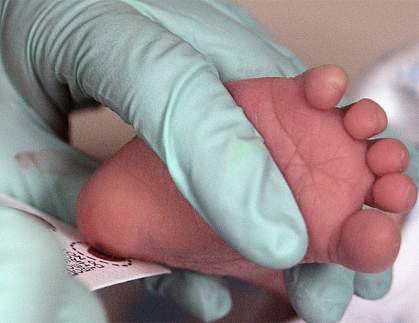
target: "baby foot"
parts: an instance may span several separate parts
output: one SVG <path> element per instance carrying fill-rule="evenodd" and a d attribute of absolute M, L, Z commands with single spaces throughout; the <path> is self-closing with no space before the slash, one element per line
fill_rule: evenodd
<path fill-rule="evenodd" d="M 364 141 L 386 127 L 386 117 L 382 109 L 372 101 L 364 100 L 340 110 L 334 108 L 346 88 L 346 75 L 334 65 L 310 70 L 296 78 L 265 78 L 227 83 L 227 88 L 262 136 L 274 159 L 290 186 L 306 221 L 309 235 L 309 247 L 305 258 L 305 262 L 336 262 L 358 271 L 380 271 L 392 264 L 400 247 L 400 231 L 398 224 L 379 210 L 360 210 L 364 202 L 388 212 L 403 214 L 412 208 L 416 197 L 416 189 L 410 179 L 401 174 L 408 162 L 408 155 L 403 145 L 394 140 Z M 137 138 L 129 143 L 95 173 L 81 193 L 78 205 L 78 226 L 88 241 L 99 249 L 118 256 L 132 257 L 205 273 L 236 276 L 279 294 L 284 291 L 280 272 L 260 267 L 246 260 L 224 242 L 197 214 L 176 188 L 165 166 L 147 145 Z"/>
<path fill-rule="evenodd" d="M 369 143 L 366 139 L 383 131 L 387 125 L 386 114 L 377 104 L 369 100 L 362 100 L 342 110 L 334 108 L 346 87 L 346 77 L 343 71 L 334 66 L 325 66 L 308 71 L 295 79 L 273 78 L 254 79 L 225 84 L 238 105 L 242 106 L 248 118 L 261 134 L 274 159 L 292 190 L 306 222 L 309 235 L 309 247 L 305 258 L 306 262 L 338 263 L 357 271 L 370 272 L 383 270 L 394 261 L 399 249 L 400 241 L 400 227 L 382 212 L 375 210 L 360 210 L 364 202 L 385 211 L 403 214 L 413 207 L 417 196 L 415 184 L 408 178 L 400 173 L 408 166 L 408 153 L 404 146 L 396 140 L 387 139 Z"/>

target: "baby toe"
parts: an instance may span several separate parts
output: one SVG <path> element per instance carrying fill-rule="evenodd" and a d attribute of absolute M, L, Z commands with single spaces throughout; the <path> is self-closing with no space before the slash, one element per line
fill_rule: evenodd
<path fill-rule="evenodd" d="M 375 175 L 380 176 L 391 173 L 403 172 L 407 167 L 409 163 L 409 153 L 405 146 L 398 140 L 386 138 L 375 141 L 369 148 L 367 152 L 367 162 L 370 169 Z"/>
<path fill-rule="evenodd" d="M 392 265 L 396 258 L 400 248 L 401 235 L 399 227 L 397 223 L 377 210 L 368 209 L 370 210 L 360 210 L 348 218 L 343 224 L 340 239 L 337 245 L 331 254 L 335 251 L 335 257 L 334 261 L 355 271 L 369 273 L 382 271 Z"/>
<path fill-rule="evenodd" d="M 364 140 L 381 132 L 387 127 L 387 117 L 383 109 L 375 102 L 369 99 L 363 99 L 358 102 L 350 106 L 347 110 L 344 117 L 344 124 L 345 128 L 352 137 L 358 140 Z"/>
<path fill-rule="evenodd" d="M 401 214 L 405 214 L 411 210 L 416 203 L 417 195 L 417 189 L 415 183 L 407 176 L 397 173 L 393 173 L 385 175 L 377 180 L 372 187 L 372 195 L 374 206 L 386 211 Z"/>
<path fill-rule="evenodd" d="M 326 65 L 314 68 L 307 71 L 299 77 L 303 84 L 306 98 L 309 104 L 315 108 L 323 110 L 335 108 L 341 99 L 347 87 L 347 80 L 348 78 L 346 74 L 340 67 L 333 65 Z"/>

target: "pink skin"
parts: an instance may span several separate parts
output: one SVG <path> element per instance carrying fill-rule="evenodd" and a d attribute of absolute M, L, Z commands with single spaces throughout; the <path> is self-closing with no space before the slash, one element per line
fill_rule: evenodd
<path fill-rule="evenodd" d="M 362 100 L 341 110 L 334 108 L 346 90 L 347 75 L 336 66 L 323 66 L 309 71 L 295 78 L 265 78 L 231 82 L 226 85 L 232 96 L 264 138 L 266 144 L 292 190 L 306 222 L 309 235 L 309 247 L 303 262 L 339 263 L 357 271 L 372 272 L 382 271 L 394 262 L 400 246 L 400 223 L 404 216 L 414 205 L 417 195 L 414 183 L 401 173 L 407 166 L 409 159 L 406 149 L 400 142 L 390 139 L 367 141 L 368 137 L 383 131 L 388 123 L 384 112 L 374 101 Z M 196 213 L 175 187 L 165 166 L 143 142 L 137 138 L 126 145 L 114 156 L 100 167 L 83 189 L 78 204 L 78 225 L 85 238 L 95 247 L 110 254 L 141 259 L 210 274 L 229 275 L 245 280 L 285 298 L 281 271 L 265 269 L 246 260 L 224 242 Z M 365 201 L 376 209 L 360 210 Z M 398 213 L 387 217 L 387 212 Z"/>

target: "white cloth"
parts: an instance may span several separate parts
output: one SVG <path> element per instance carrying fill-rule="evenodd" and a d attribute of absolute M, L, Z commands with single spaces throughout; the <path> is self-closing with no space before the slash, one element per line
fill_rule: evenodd
<path fill-rule="evenodd" d="M 362 98 L 370 98 L 376 101 L 385 109 L 388 116 L 390 127 L 396 131 L 402 138 L 407 139 L 411 142 L 419 149 L 419 40 L 418 42 L 392 52 L 386 54 L 369 68 L 362 72 L 362 76 L 349 94 L 350 99 L 354 100 L 358 100 Z"/>

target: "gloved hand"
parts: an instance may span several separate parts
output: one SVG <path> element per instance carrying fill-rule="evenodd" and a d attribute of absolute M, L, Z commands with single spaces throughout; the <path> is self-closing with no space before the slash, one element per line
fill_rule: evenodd
<path fill-rule="evenodd" d="M 2 288 L 0 307 L 1 322 L 75 322 L 79 323 L 98 322 L 105 322 L 106 318 L 100 302 L 75 280 L 65 272 L 64 260 L 61 248 L 49 229 L 19 211 L 6 207 L 0 207 L 1 237 L 0 253 L 2 258 L 0 266 L 0 281 Z"/>
<path fill-rule="evenodd" d="M 5 206 L 0 203 L 0 283 L 2 287 L 0 298 L 0 316 L 2 322 L 105 322 L 104 312 L 98 300 L 65 272 L 64 259 L 59 243 L 45 227 L 22 212 Z M 0 192 L 17 198 L 52 214 L 60 214 L 69 220 L 74 219 L 73 210 L 78 191 L 98 163 L 90 160 L 62 141 L 52 133 L 41 119 L 12 86 L 5 73 L 2 62 L 0 62 L 0 145 L 1 149 L 0 160 Z"/>
<path fill-rule="evenodd" d="M 13 86 L 6 74 L 2 61 L 0 61 L 0 148 L 0 168 L 2 175 L 0 179 L 0 193 L 6 194 L 59 218 L 68 224 L 75 225 L 75 206 L 80 190 L 100 163 L 74 148 L 58 136 Z M 3 292 L 0 296 L 0 316 L 4 322 L 106 322 L 105 313 L 98 299 L 65 272 L 64 259 L 60 244 L 50 231 L 20 211 L 2 205 L 0 200 L 0 237 L 1 245 L 0 280 Z M 156 278 L 139 280 L 150 292 L 163 295 L 172 300 L 192 314 L 204 320 L 222 316 L 229 311 L 231 304 L 229 292 L 220 279 L 191 272 L 178 270 L 172 275 L 160 276 L 156 285 Z M 22 301 L 25 305 L 22 310 Z"/>
<path fill-rule="evenodd" d="M 2 0 L 1 4 L 2 16 L 2 54 L 8 73 L 27 108 L 26 113 L 50 137 L 64 145 L 56 136 L 65 136 L 67 127 L 66 118 L 72 106 L 81 107 L 101 103 L 108 106 L 134 126 L 139 136 L 146 141 L 166 164 L 178 188 L 194 207 L 219 234 L 243 255 L 256 263 L 273 268 L 288 268 L 296 264 L 304 255 L 307 244 L 307 236 L 303 220 L 286 182 L 278 171 L 257 133 L 234 103 L 222 85 L 223 81 L 264 76 L 291 76 L 301 73 L 304 67 L 290 51 L 274 43 L 264 31 L 240 9 L 223 1 L 127 1 L 69 0 L 65 1 L 53 0 L 12 1 Z M 312 284 L 303 283 L 311 280 L 308 271 L 302 269 L 289 286 L 289 294 L 302 316 L 324 321 L 336 320 L 334 314 L 343 312 L 353 293 L 353 284 L 340 285 L 333 270 L 321 270 L 333 265 L 320 265 L 312 269 L 319 273 Z M 68 223 L 72 220 L 75 194 L 70 194 L 66 203 L 57 196 L 51 204 L 59 211 L 66 207 L 70 212 L 48 212 L 54 214 L 65 214 Z M 40 200 L 31 204 L 45 210 L 43 206 L 57 192 L 39 193 L 38 182 L 34 182 L 24 197 L 38 196 Z M 329 295 L 322 295 L 314 286 L 333 289 L 342 301 L 333 304 L 335 311 L 315 312 L 330 304 Z M 245 155 L 249 163 L 244 168 L 231 172 L 231 156 L 238 153 Z M 364 280 L 355 275 L 355 286 L 373 284 L 380 276 L 371 276 Z M 252 210 L 246 209 L 243 202 L 249 195 L 261 197 Z M 342 269 L 338 275 L 342 281 L 353 281 L 354 272 Z M 301 297 L 300 289 L 315 297 Z M 46 147 L 43 138 L 34 147 Z M 210 318 L 217 318 L 226 312 L 221 314 L 213 312 Z M 280 200 L 276 193 L 279 188 L 283 192 Z M 48 157 L 57 155 L 54 150 Z M 228 294 L 224 294 L 228 304 Z"/>

